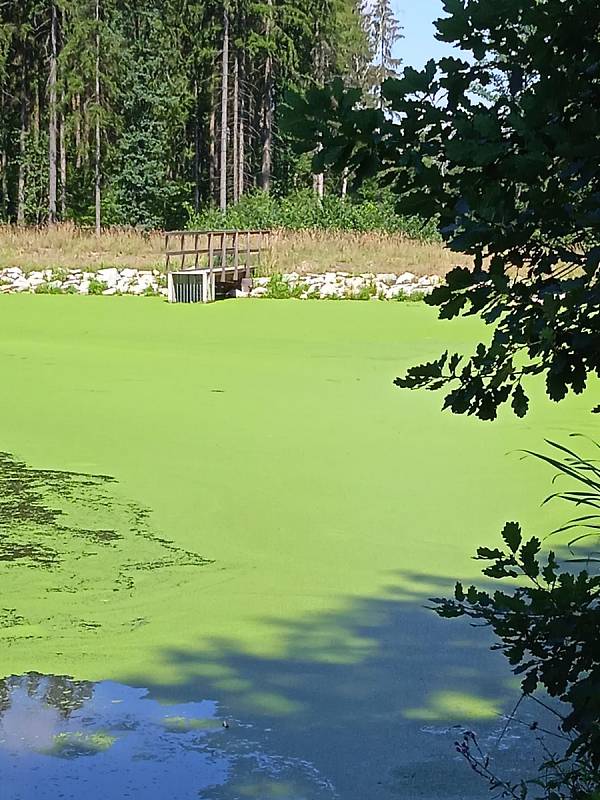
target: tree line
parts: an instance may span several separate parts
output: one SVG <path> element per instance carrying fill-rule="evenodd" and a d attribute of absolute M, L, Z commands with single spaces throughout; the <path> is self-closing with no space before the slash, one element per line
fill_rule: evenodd
<path fill-rule="evenodd" d="M 300 4 L 287 0 L 231 0 L 227 3 L 199 0 L 0 0 L 0 221 L 27 225 L 66 220 L 92 225 L 129 224 L 157 227 L 182 225 L 189 212 L 214 203 L 223 209 L 249 192 L 260 190 L 282 194 L 311 184 L 321 196 L 326 183 L 322 175 L 312 176 L 309 158 L 297 157 L 278 128 L 279 111 L 285 92 L 329 83 L 335 76 L 362 88 L 376 105 L 382 81 L 398 66 L 391 51 L 401 32 L 388 0 L 307 0 Z M 346 193 L 346 178 L 333 179 L 332 190 Z"/>

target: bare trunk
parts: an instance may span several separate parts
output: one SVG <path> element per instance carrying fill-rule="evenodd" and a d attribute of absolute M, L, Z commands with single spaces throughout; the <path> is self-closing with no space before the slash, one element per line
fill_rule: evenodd
<path fill-rule="evenodd" d="M 346 169 L 344 169 L 342 176 L 341 193 L 341 197 L 344 198 L 347 196 L 348 178 L 348 173 Z"/>
<path fill-rule="evenodd" d="M 76 160 L 76 167 L 78 170 L 81 166 L 81 132 L 80 109 L 80 96 L 79 95 L 73 98 L 72 105 L 75 118 L 75 138 Z"/>
<path fill-rule="evenodd" d="M 48 192 L 48 224 L 55 224 L 57 217 L 57 16 L 56 5 L 52 1 L 51 8 L 51 16 L 50 37 L 51 45 L 49 79 L 49 103 L 48 152 L 49 177 Z"/>
<path fill-rule="evenodd" d="M 239 179 L 239 143 L 238 139 L 239 135 L 239 57 L 237 49 L 234 56 L 233 91 L 232 109 L 233 113 L 232 125 L 233 135 L 232 149 L 233 153 L 233 202 L 238 203 L 240 195 L 238 177 Z"/>
<path fill-rule="evenodd" d="M 245 189 L 245 140 L 244 117 L 244 95 L 243 88 L 240 84 L 240 103 L 239 114 L 238 137 L 238 178 L 237 176 L 239 198 L 243 196 Z M 242 54 L 242 69 L 240 78 L 240 82 L 244 75 L 244 71 L 245 61 L 244 54 Z"/>
<path fill-rule="evenodd" d="M 194 208 L 197 213 L 200 206 L 200 162 L 201 158 L 200 141 L 200 113 L 199 90 L 197 80 L 194 81 L 195 101 L 194 136 Z"/>
<path fill-rule="evenodd" d="M 214 201 L 216 192 L 216 112 L 213 95 L 213 98 L 209 122 L 209 189 L 211 201 Z"/>
<path fill-rule="evenodd" d="M 25 162 L 26 148 L 27 126 L 27 96 L 26 73 L 25 65 L 23 66 L 22 73 L 21 102 L 20 122 L 19 145 L 19 163 L 17 185 L 17 224 L 22 226 L 25 222 L 25 202 L 26 168 Z"/>
<path fill-rule="evenodd" d="M 262 154 L 261 163 L 261 188 L 266 192 L 270 191 L 272 168 L 272 129 L 273 125 L 272 84 L 273 79 L 272 70 L 272 57 L 268 55 L 265 64 L 265 82 L 263 100 Z"/>
<path fill-rule="evenodd" d="M 225 8 L 223 18 L 223 42 L 222 65 L 221 88 L 221 114 L 220 163 L 219 167 L 220 173 L 220 181 L 219 206 L 221 211 L 226 211 L 227 207 L 227 147 L 228 125 L 228 97 L 229 43 L 229 17 L 227 8 Z"/>
<path fill-rule="evenodd" d="M 313 174 L 313 191 L 321 201 L 324 194 L 324 177 L 323 173 Z"/>
<path fill-rule="evenodd" d="M 101 142 L 100 119 L 100 30 L 99 25 L 100 17 L 99 0 L 96 0 L 95 9 L 96 35 L 95 87 L 96 116 L 95 133 L 95 225 L 96 235 L 99 236 L 101 232 Z"/>
<path fill-rule="evenodd" d="M 62 221 L 66 218 L 66 201 L 67 179 L 66 142 L 65 144 L 65 123 L 64 116 L 61 112 L 59 123 L 59 154 L 60 166 L 60 212 Z"/>
<path fill-rule="evenodd" d="M 262 142 L 260 187 L 266 192 L 270 192 L 272 168 L 272 139 L 273 117 L 273 59 L 269 49 L 265 60 L 262 105 Z M 268 0 L 269 13 L 266 20 L 265 33 L 268 47 L 270 48 L 271 18 L 273 0 Z"/>

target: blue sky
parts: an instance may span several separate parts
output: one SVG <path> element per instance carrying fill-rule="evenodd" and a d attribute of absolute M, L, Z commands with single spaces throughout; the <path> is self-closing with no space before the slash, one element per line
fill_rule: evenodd
<path fill-rule="evenodd" d="M 394 53 L 396 57 L 402 58 L 404 66 L 422 67 L 431 58 L 439 58 L 449 55 L 456 55 L 456 51 L 448 44 L 437 41 L 434 37 L 436 31 L 433 25 L 434 20 L 444 15 L 443 11 L 442 0 L 392 0 L 392 6 L 396 15 L 404 29 L 404 38 L 397 43 Z"/>

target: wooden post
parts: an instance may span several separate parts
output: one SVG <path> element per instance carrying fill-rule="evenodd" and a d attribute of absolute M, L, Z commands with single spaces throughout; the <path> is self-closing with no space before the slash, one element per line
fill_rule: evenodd
<path fill-rule="evenodd" d="M 180 250 L 183 251 L 185 250 L 185 234 L 181 234 L 181 243 Z M 181 267 L 182 271 L 184 269 L 185 261 L 185 254 L 182 254 L 181 259 Z"/>
<path fill-rule="evenodd" d="M 168 251 L 169 249 L 168 244 L 169 246 L 169 235 L 167 232 L 165 235 L 165 246 L 166 256 L 165 269 L 168 274 L 169 270 L 170 256 Z"/>
<path fill-rule="evenodd" d="M 221 281 L 224 282 L 225 280 L 225 275 L 227 255 L 227 233 L 222 231 L 221 238 Z"/>
<path fill-rule="evenodd" d="M 239 230 L 235 230 L 233 237 L 234 259 L 234 279 L 237 283 L 238 277 L 239 250 Z"/>
<path fill-rule="evenodd" d="M 251 257 L 251 236 L 250 231 L 247 231 L 246 236 L 246 278 L 249 278 L 251 269 L 250 267 Z"/>
<path fill-rule="evenodd" d="M 213 238 L 213 237 L 212 231 L 208 233 L 208 263 L 210 274 L 212 275 L 214 264 Z"/>
<path fill-rule="evenodd" d="M 198 261 L 199 257 L 198 246 L 198 234 L 197 232 L 195 234 L 194 241 L 195 259 L 194 268 L 198 270 Z"/>

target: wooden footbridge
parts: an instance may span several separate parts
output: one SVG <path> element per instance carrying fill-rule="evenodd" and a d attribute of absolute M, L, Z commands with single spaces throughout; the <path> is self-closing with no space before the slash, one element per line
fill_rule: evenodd
<path fill-rule="evenodd" d="M 165 233 L 165 266 L 168 278 L 168 298 L 170 302 L 211 302 L 220 297 L 228 296 L 236 291 L 249 292 L 252 286 L 252 274 L 261 261 L 261 257 L 270 244 L 270 232 L 266 230 L 207 230 L 201 231 L 171 231 Z"/>

